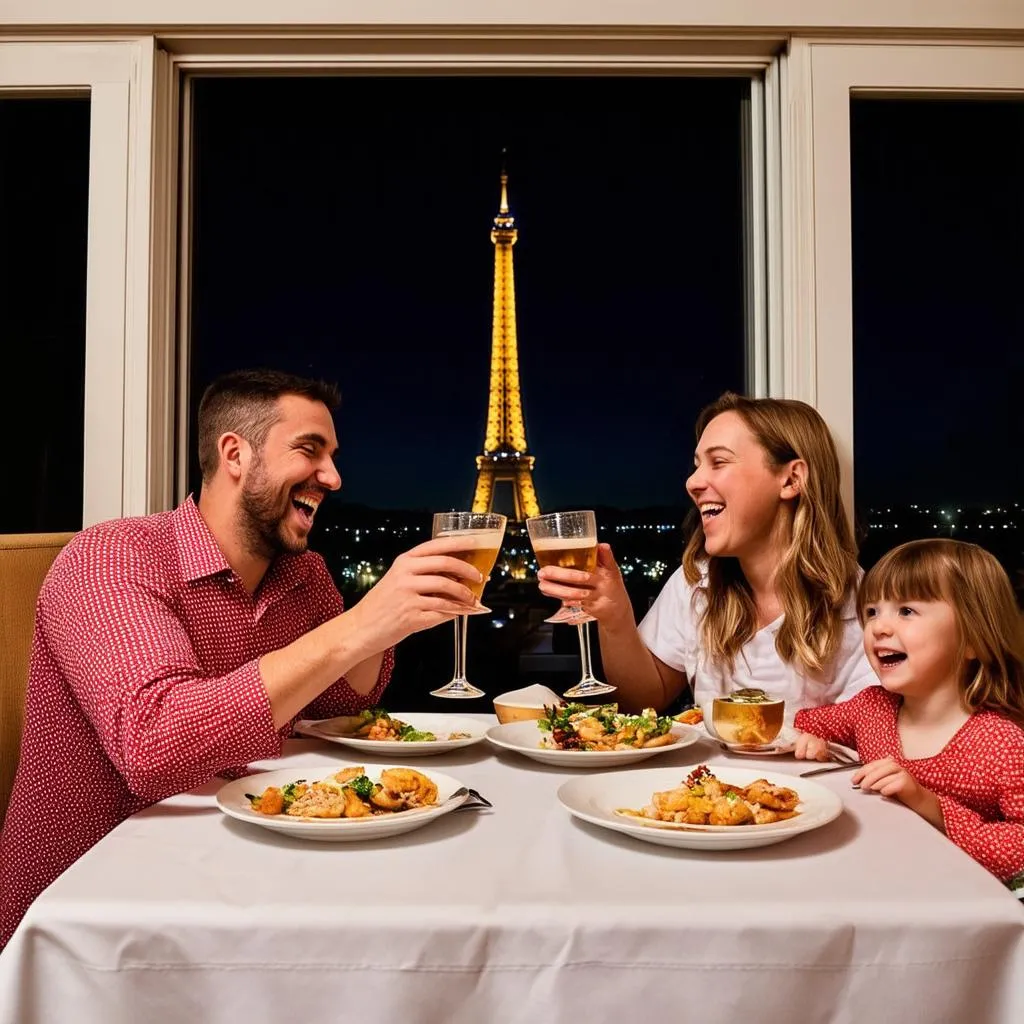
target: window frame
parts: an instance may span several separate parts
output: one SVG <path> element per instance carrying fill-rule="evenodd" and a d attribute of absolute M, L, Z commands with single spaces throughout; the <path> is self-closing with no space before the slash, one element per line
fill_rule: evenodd
<path fill-rule="evenodd" d="M 122 515 L 127 507 L 140 507 L 148 488 L 151 442 L 148 430 L 125 429 L 127 423 L 147 423 L 151 389 L 149 377 L 149 257 L 150 106 L 144 95 L 144 84 L 152 69 L 152 44 L 145 41 L 88 42 L 0 39 L 0 95 L 15 97 L 84 96 L 90 100 L 83 488 L 83 525 Z"/>

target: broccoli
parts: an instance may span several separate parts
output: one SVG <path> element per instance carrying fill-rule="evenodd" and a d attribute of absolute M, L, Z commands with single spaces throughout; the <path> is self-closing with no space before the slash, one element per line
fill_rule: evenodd
<path fill-rule="evenodd" d="M 365 800 L 369 800 L 375 789 L 375 784 L 365 775 L 360 775 L 348 781 L 345 785 L 348 788 L 352 788 L 361 799 Z"/>
<path fill-rule="evenodd" d="M 412 725 L 404 725 L 399 732 L 399 740 L 407 742 L 412 742 L 435 741 L 437 737 L 432 732 L 416 730 Z"/>
<path fill-rule="evenodd" d="M 282 787 L 282 793 L 286 801 L 293 801 L 295 798 L 295 787 L 305 783 L 304 778 L 287 784 Z"/>

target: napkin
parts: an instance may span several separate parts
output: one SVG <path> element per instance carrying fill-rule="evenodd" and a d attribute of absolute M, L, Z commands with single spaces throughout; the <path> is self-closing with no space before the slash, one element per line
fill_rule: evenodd
<path fill-rule="evenodd" d="M 494 703 L 506 706 L 536 708 L 561 703 L 561 697 L 549 688 L 538 683 L 530 686 L 498 695 L 494 699 Z"/>

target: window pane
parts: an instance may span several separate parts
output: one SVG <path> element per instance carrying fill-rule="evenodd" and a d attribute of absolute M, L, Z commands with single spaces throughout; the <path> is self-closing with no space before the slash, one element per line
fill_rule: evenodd
<path fill-rule="evenodd" d="M 667 78 L 208 78 L 195 82 L 190 423 L 203 388 L 217 372 L 265 364 L 339 381 L 344 397 L 338 420 L 344 492 L 320 508 L 315 538 L 350 604 L 396 553 L 429 536 L 430 512 L 470 505 L 487 414 L 496 252 L 489 233 L 498 210 L 501 151 L 507 147 L 508 203 L 519 235 L 513 249 L 519 367 L 527 444 L 536 461 L 533 478 L 541 509 L 597 508 L 602 540 L 611 540 L 641 614 L 680 559 L 685 478 L 692 463 L 694 421 L 701 405 L 744 384 L 741 105 L 751 88 L 748 79 Z M 539 597 L 534 578 L 518 582 L 496 573 L 484 598 L 496 615 L 470 620 L 469 663 L 493 693 L 539 679 L 541 661 L 518 660 L 535 643 L 577 656 L 575 629 L 561 628 L 546 638 L 535 629 L 551 603 Z M 402 643 L 395 683 L 423 695 L 451 671 L 451 632 L 444 628 Z M 189 489 L 199 490 L 193 444 Z"/>
<path fill-rule="evenodd" d="M 918 537 L 949 536 L 978 543 L 998 556 L 1024 599 L 1024 414 L 1024 302 L 1021 289 L 1024 265 L 1024 101 L 853 100 L 851 114 L 855 361 L 855 480 L 860 523 L 866 534 L 861 560 L 867 566 L 895 544 Z"/>
<path fill-rule="evenodd" d="M 90 104 L 87 98 L 29 99 L 4 97 L 0 99 L 0 331 L 7 371 L 3 376 L 0 426 L 8 442 L 4 476 L 17 487 L 0 506 L 0 533 L 79 530 L 82 523 L 85 336 Z"/>

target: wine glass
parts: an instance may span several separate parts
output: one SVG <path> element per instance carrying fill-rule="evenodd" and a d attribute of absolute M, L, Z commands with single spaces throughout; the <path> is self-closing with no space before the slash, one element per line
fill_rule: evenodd
<path fill-rule="evenodd" d="M 593 573 L 597 560 L 597 530 L 595 513 L 589 510 L 552 513 L 527 519 L 527 527 L 534 553 L 541 568 L 552 565 Z M 546 622 L 576 624 L 579 632 L 582 671 L 580 681 L 562 695 L 568 698 L 575 698 L 615 692 L 616 687 L 599 680 L 592 674 L 589 632 L 589 623 L 595 620 L 580 605 L 563 603 L 562 607 Z"/>
<path fill-rule="evenodd" d="M 506 516 L 494 513 L 446 512 L 433 515 L 433 538 L 455 536 L 465 538 L 465 545 L 449 555 L 470 563 L 481 573 L 480 583 L 473 583 L 463 578 L 459 580 L 472 591 L 478 604 L 473 613 L 485 613 L 489 611 L 480 601 L 485 584 L 496 560 L 506 526 Z M 469 682 L 465 674 L 467 613 L 455 618 L 455 666 L 452 679 L 439 689 L 430 692 L 434 696 L 445 698 L 474 698 L 484 696 L 485 692 Z"/>

